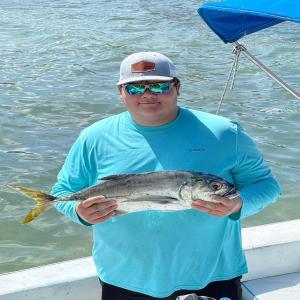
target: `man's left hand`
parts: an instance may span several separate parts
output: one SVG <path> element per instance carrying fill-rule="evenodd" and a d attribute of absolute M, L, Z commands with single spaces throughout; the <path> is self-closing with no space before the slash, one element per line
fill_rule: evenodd
<path fill-rule="evenodd" d="M 193 201 L 191 207 L 199 210 L 205 212 L 214 216 L 221 217 L 230 215 L 236 212 L 240 211 L 240 210 L 242 206 L 242 198 L 238 197 L 231 199 L 225 198 L 227 197 L 223 197 L 216 195 L 212 195 L 211 198 L 213 202 L 205 201 L 200 199 L 198 200 Z"/>

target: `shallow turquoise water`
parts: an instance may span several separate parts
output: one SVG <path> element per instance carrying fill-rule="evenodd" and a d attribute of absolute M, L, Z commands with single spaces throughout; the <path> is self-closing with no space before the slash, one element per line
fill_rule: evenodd
<path fill-rule="evenodd" d="M 124 110 L 120 102 L 115 85 L 118 78 L 119 62 L 129 53 L 145 50 L 154 50 L 164 53 L 176 62 L 182 83 L 180 104 L 215 113 L 232 60 L 231 46 L 223 44 L 206 26 L 195 12 L 201 1 L 152 1 L 138 1 L 68 0 L 64 1 L 30 0 L 1 0 L 0 7 L 0 197 L 2 211 L 0 222 L 0 272 L 6 272 L 61 260 L 90 255 L 91 245 L 90 229 L 74 224 L 53 210 L 34 222 L 24 226 L 20 221 L 34 203 L 4 187 L 6 183 L 17 182 L 42 190 L 49 191 L 64 160 L 66 153 L 81 129 L 98 120 Z M 242 58 L 234 90 L 228 93 L 220 114 L 240 122 L 256 140 L 281 183 L 284 192 L 279 202 L 269 207 L 259 214 L 244 221 L 244 226 L 260 224 L 300 218 L 299 184 L 300 178 L 300 103 L 275 84 L 253 65 Z M 285 23 L 248 37 L 244 41 L 250 51 L 299 91 L 300 73 L 300 24 Z"/>

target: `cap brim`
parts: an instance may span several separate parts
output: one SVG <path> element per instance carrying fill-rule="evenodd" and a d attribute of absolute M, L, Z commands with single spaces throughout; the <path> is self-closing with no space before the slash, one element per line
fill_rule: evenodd
<path fill-rule="evenodd" d="M 170 81 L 174 79 L 174 77 L 158 76 L 138 76 L 134 77 L 131 77 L 127 79 L 119 80 L 117 84 L 118 85 L 120 85 L 132 82 L 145 81 L 160 81 L 158 80 L 165 81 Z"/>

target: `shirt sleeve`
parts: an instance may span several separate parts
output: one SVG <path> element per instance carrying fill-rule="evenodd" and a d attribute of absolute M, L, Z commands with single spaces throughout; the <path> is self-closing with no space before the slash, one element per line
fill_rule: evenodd
<path fill-rule="evenodd" d="M 59 197 L 65 196 L 76 192 L 86 188 L 91 185 L 91 173 L 90 152 L 86 146 L 86 144 L 80 135 L 76 141 L 71 148 L 69 152 L 62 168 L 57 177 L 57 183 L 53 187 L 51 193 L 53 195 Z M 91 225 L 80 218 L 77 214 L 76 209 L 77 201 L 63 201 L 55 203 L 55 208 L 60 212 L 67 216 L 73 221 L 79 224 L 87 225 Z"/>
<path fill-rule="evenodd" d="M 281 189 L 279 184 L 272 174 L 271 170 L 265 161 L 261 152 L 258 147 L 252 139 L 243 129 L 239 124 L 237 124 L 236 147 L 236 164 L 231 170 L 236 186 L 240 192 L 240 196 L 243 202 L 241 211 L 230 216 L 234 219 L 244 218 L 257 213 L 268 205 L 275 202 L 281 194 Z"/>

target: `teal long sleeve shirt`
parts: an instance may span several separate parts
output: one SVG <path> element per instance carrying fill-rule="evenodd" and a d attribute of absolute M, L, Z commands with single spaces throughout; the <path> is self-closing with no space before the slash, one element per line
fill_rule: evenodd
<path fill-rule="evenodd" d="M 72 193 L 100 182 L 103 177 L 114 174 L 135 173 L 165 170 L 188 170 L 214 174 L 223 178 L 236 185 L 240 192 L 243 204 L 240 212 L 227 217 L 217 217 L 192 209 L 172 212 L 156 211 L 137 212 L 111 218 L 104 222 L 93 225 L 93 257 L 99 277 L 105 282 L 127 289 L 158 297 L 165 297 L 180 289 L 200 289 L 213 281 L 230 279 L 247 272 L 247 266 L 241 243 L 241 219 L 256 213 L 277 199 L 280 194 L 280 187 L 270 170 L 257 146 L 240 125 L 225 118 L 198 111 L 181 108 L 177 118 L 168 124 L 155 127 L 140 126 L 133 121 L 129 113 L 125 112 L 97 122 L 84 130 L 72 147 L 58 176 L 58 180 L 51 193 L 60 196 Z M 56 203 L 56 208 L 77 223 L 87 225 L 76 215 L 76 201 Z"/>

